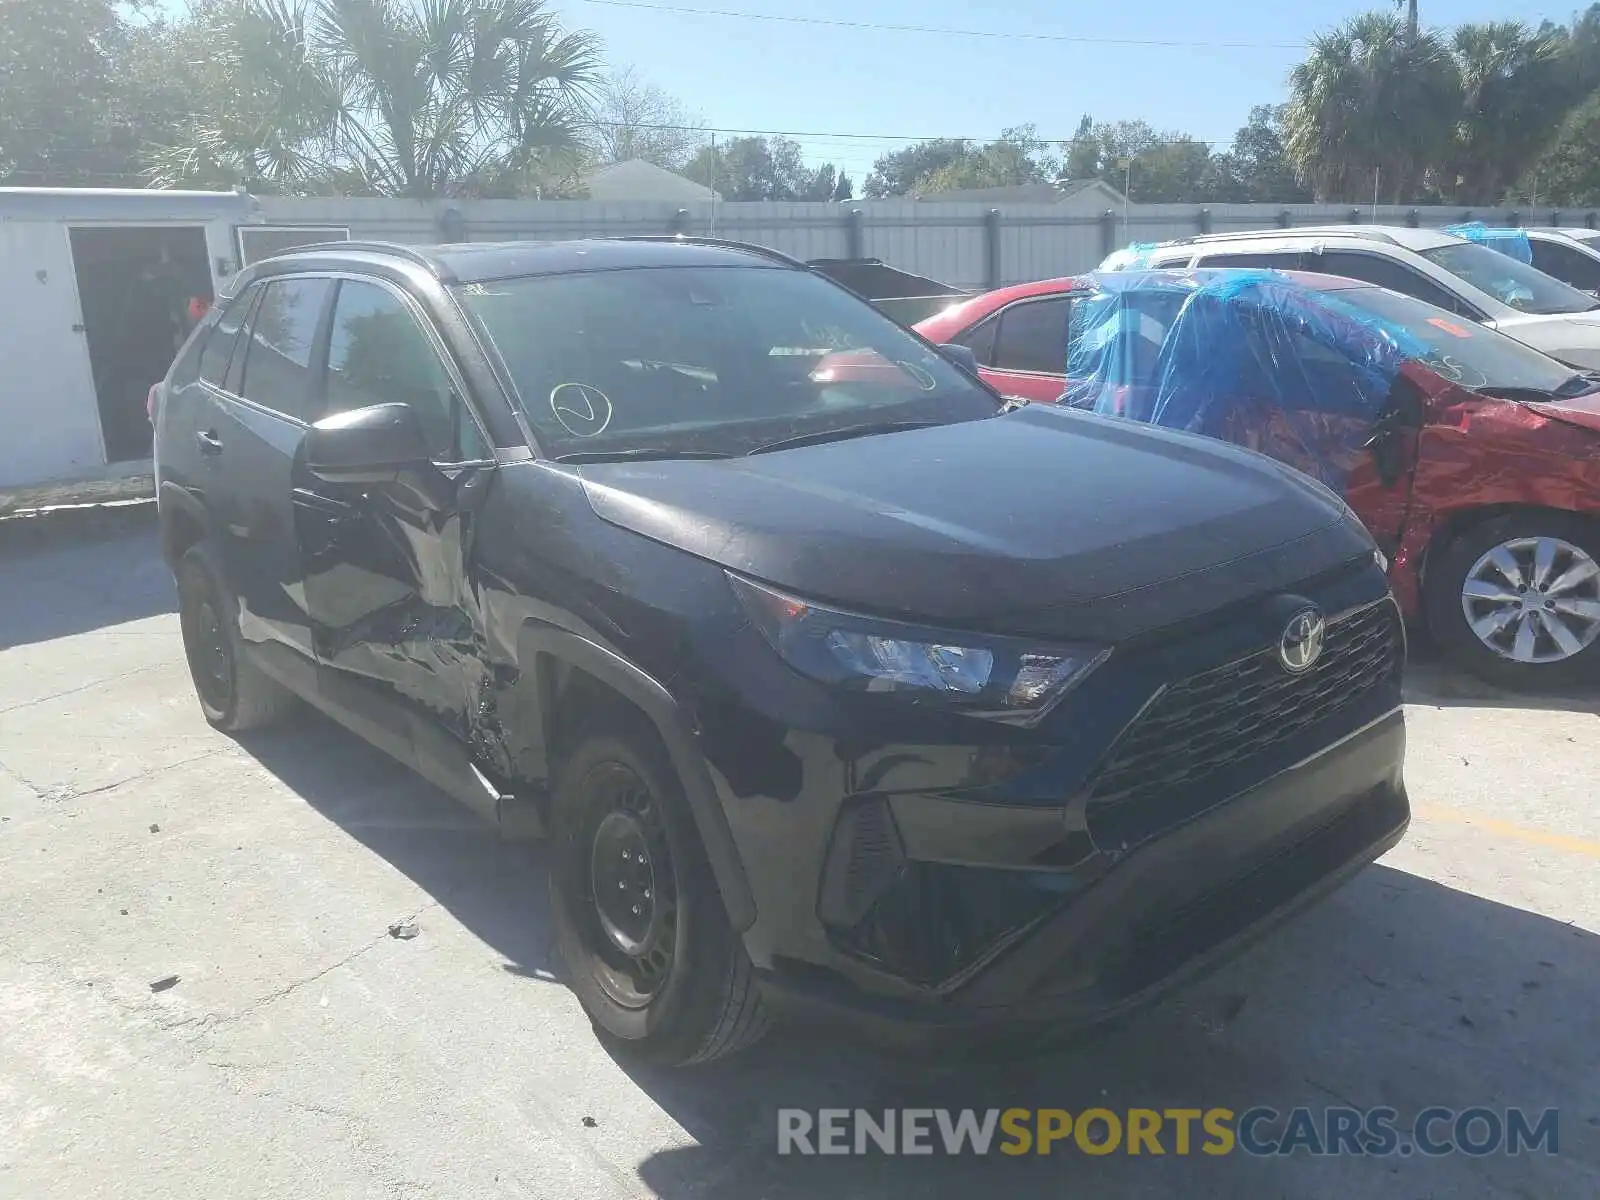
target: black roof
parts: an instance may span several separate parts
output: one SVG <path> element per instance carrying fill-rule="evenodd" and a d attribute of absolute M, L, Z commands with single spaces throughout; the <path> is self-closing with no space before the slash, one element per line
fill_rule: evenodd
<path fill-rule="evenodd" d="M 968 294 L 962 289 L 892 267 L 877 259 L 811 259 L 806 265 L 871 300 L 955 296 Z"/>
<path fill-rule="evenodd" d="M 283 264 L 297 260 L 396 258 L 424 266 L 446 283 L 469 283 L 523 276 L 653 267 L 739 266 L 804 267 L 797 261 L 763 247 L 690 238 L 652 237 L 468 243 L 418 246 L 378 242 L 348 241 L 297 248 L 265 261 Z"/>

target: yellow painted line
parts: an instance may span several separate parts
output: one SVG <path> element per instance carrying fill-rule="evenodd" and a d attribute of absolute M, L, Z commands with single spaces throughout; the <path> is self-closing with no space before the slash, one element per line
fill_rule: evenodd
<path fill-rule="evenodd" d="M 1432 805 L 1413 805 L 1413 815 L 1422 819 L 1471 826 L 1503 839 L 1558 850 L 1600 860 L 1600 841 L 1592 840 L 1523 826 L 1497 819 Z"/>

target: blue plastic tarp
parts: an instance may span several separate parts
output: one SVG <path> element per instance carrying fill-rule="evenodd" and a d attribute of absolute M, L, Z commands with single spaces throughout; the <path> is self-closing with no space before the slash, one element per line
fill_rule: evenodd
<path fill-rule="evenodd" d="M 1530 241 L 1525 231 L 1518 228 L 1492 228 L 1481 222 L 1445 226 L 1444 232 L 1452 234 L 1483 245 L 1527 265 L 1532 265 L 1532 254 Z"/>
<path fill-rule="evenodd" d="M 1405 329 L 1273 270 L 1220 269 L 1181 274 L 1140 272 L 1097 276 L 1097 291 L 1074 302 L 1069 335 L 1067 405 L 1220 438 L 1261 450 L 1339 489 L 1363 453 L 1374 424 L 1388 406 L 1394 380 L 1406 359 L 1425 356 L 1425 346 Z"/>
<path fill-rule="evenodd" d="M 1122 249 L 1115 251 L 1104 260 L 1097 269 L 1103 271 L 1118 271 L 1143 269 L 1149 267 L 1149 260 L 1153 252 L 1157 247 L 1157 243 L 1145 242 L 1134 242 Z"/>

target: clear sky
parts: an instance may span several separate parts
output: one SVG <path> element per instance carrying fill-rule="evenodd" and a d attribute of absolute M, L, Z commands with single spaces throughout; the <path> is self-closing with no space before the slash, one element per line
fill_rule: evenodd
<path fill-rule="evenodd" d="M 1338 0 L 1312 5 L 1270 0 L 1099 0 L 1095 3 L 1027 0 L 982 4 L 929 0 L 662 0 L 675 7 L 835 21 L 988 31 L 999 36 L 976 37 L 738 18 L 619 6 L 620 0 L 554 0 L 566 24 L 601 34 L 610 63 L 634 65 L 644 77 L 675 95 L 713 127 L 833 134 L 798 138 L 812 163 L 833 160 L 850 172 L 859 188 L 876 155 L 904 140 L 937 136 L 992 137 L 1007 126 L 1031 122 L 1050 141 L 1069 138 L 1083 112 L 1108 120 L 1137 118 L 1216 143 L 1227 143 L 1253 104 L 1283 100 L 1287 74 L 1310 36 L 1378 3 Z M 1425 27 L 1488 19 L 1569 20 L 1571 11 L 1544 0 L 1421 0 Z"/>

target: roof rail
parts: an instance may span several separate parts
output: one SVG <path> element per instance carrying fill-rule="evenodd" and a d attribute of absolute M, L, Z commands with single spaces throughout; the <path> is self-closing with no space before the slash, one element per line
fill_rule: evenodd
<path fill-rule="evenodd" d="M 1392 236 L 1370 226 L 1354 225 L 1308 225 L 1285 228 L 1274 227 L 1255 230 L 1242 230 L 1195 236 L 1178 239 L 1174 244 L 1182 245 L 1227 242 L 1267 236 L 1276 237 L 1315 236 L 1337 230 L 1340 236 L 1347 236 L 1395 245 L 1400 244 Z"/>
<path fill-rule="evenodd" d="M 415 264 L 424 266 L 437 275 L 442 267 L 437 259 L 412 245 L 376 240 L 345 240 L 318 243 L 290 248 L 280 253 L 287 255 L 310 252 L 332 252 L 349 251 L 388 254 L 403 258 Z"/>
<path fill-rule="evenodd" d="M 721 247 L 746 251 L 786 265 L 809 270 L 805 262 L 784 253 L 759 244 L 719 238 L 677 234 L 642 234 L 638 235 L 618 235 L 605 240 L 639 242 L 674 242 L 688 244 Z"/>

